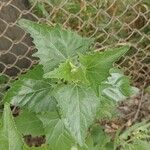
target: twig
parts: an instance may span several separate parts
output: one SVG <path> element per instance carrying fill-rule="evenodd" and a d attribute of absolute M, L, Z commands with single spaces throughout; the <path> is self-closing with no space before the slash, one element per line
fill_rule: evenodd
<path fill-rule="evenodd" d="M 136 121 L 139 115 L 142 103 L 143 99 L 144 91 L 142 89 L 141 95 L 140 102 L 139 100 L 138 108 L 134 117 L 132 121 L 132 123 Z"/>

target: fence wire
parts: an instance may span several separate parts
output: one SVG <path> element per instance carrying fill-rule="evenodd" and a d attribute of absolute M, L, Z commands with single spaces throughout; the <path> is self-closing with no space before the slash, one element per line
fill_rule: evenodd
<path fill-rule="evenodd" d="M 3 92 L 9 82 L 28 70 L 35 64 L 38 62 L 37 59 L 33 58 L 32 55 L 36 50 L 35 49 L 30 36 L 17 25 L 17 21 L 22 18 L 29 19 L 38 22 L 46 23 L 52 26 L 56 24 L 61 24 L 66 28 L 70 28 L 77 31 L 81 35 L 95 38 L 95 45 L 94 45 L 97 50 L 102 50 L 109 47 L 114 47 L 123 43 L 130 43 L 131 47 L 127 55 L 121 59 L 118 63 L 119 67 L 124 67 L 125 73 L 131 77 L 135 85 L 139 87 L 144 87 L 149 85 L 150 81 L 150 67 L 149 65 L 150 59 L 150 1 L 148 0 L 28 0 L 0 0 L 0 71 L 1 75 L 0 82 L 1 86 L 0 90 L 2 94 Z"/>

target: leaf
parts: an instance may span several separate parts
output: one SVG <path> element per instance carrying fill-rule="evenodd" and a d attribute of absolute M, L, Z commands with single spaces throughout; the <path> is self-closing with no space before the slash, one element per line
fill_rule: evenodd
<path fill-rule="evenodd" d="M 108 99 L 112 100 L 117 101 L 117 102 L 125 99 L 130 96 L 135 95 L 138 91 L 138 89 L 134 87 L 130 86 L 130 82 L 128 77 L 124 76 L 122 73 L 114 71 L 114 69 L 111 69 L 110 72 L 111 76 L 107 78 L 107 80 L 103 82 L 102 83 L 99 87 L 99 91 L 100 95 Z"/>
<path fill-rule="evenodd" d="M 28 110 L 24 110 L 18 115 L 20 116 L 15 117 L 15 122 L 17 127 L 21 134 L 22 133 L 24 135 L 30 135 L 35 136 L 42 135 L 44 134 L 43 125 L 41 121 L 40 119 L 39 121 L 39 119 L 34 112 L 29 112 Z"/>
<path fill-rule="evenodd" d="M 44 77 L 43 76 L 44 73 L 42 65 L 35 65 L 37 66 L 33 66 L 35 67 L 30 70 L 25 74 L 20 76 L 21 80 L 23 78 L 27 79 L 25 78 L 29 79 L 33 79 L 40 80 Z"/>
<path fill-rule="evenodd" d="M 75 138 L 76 142 L 80 144 L 82 146 L 84 143 L 85 138 L 87 134 L 87 131 L 89 127 L 93 122 L 95 118 L 96 114 L 97 108 L 99 105 L 99 100 L 92 89 L 88 87 L 84 86 L 79 86 L 75 84 L 73 85 L 65 85 L 59 88 L 56 94 L 55 93 L 55 98 L 56 98 L 61 109 L 63 114 L 62 118 L 66 128 L 70 131 L 71 135 Z"/>
<path fill-rule="evenodd" d="M 3 102 L 2 100 L 5 93 L 8 85 L 7 84 L 9 80 L 10 79 L 6 76 L 0 73 L 0 108 Z"/>
<path fill-rule="evenodd" d="M 142 121 L 142 122 L 134 124 L 134 125 L 124 131 L 119 137 L 121 140 L 125 140 L 126 139 L 130 136 L 132 135 L 131 139 L 132 138 L 134 138 L 134 136 L 139 136 L 139 134 L 141 139 L 147 138 L 149 135 L 150 122 L 144 121 Z M 145 134 L 142 134 L 143 133 Z M 146 134 L 146 137 L 145 136 Z"/>
<path fill-rule="evenodd" d="M 99 87 L 99 95 L 101 103 L 101 104 L 98 110 L 97 115 L 98 119 L 109 118 L 111 118 L 118 115 L 119 113 L 116 108 L 118 104 L 118 103 L 116 102 L 121 101 L 131 96 L 135 95 L 138 91 L 138 89 L 134 87 L 130 86 L 130 83 L 129 78 L 123 75 L 122 71 L 116 68 L 113 68 L 109 70 L 111 76 L 108 77 L 106 81 L 102 82 L 100 86 Z"/>
<path fill-rule="evenodd" d="M 40 59 L 40 64 L 42 64 L 44 69 L 45 74 L 46 73 L 52 70 L 56 67 L 58 67 L 59 64 L 66 61 L 66 59 L 75 57 L 77 54 L 78 53 L 84 53 L 87 51 L 93 40 L 87 38 L 83 38 L 76 33 L 69 30 L 65 30 L 59 27 L 54 27 L 52 28 L 46 25 L 36 23 L 28 20 L 22 19 L 19 21 L 19 25 L 23 28 L 28 32 L 29 32 L 34 39 L 34 45 L 35 43 L 36 47 L 38 50 L 34 55 L 35 57 L 39 57 Z"/>
<path fill-rule="evenodd" d="M 101 150 L 106 149 L 107 144 L 111 141 L 111 137 L 105 133 L 101 127 L 99 126 L 101 125 L 95 125 L 92 127 L 91 136 L 93 140 L 93 143 L 96 149 L 97 147 L 97 150 L 99 150 L 100 148 L 103 149 Z"/>
<path fill-rule="evenodd" d="M 150 146 L 150 143 L 145 141 L 138 141 L 135 143 L 133 143 L 133 146 L 132 150 L 149 150 Z"/>
<path fill-rule="evenodd" d="M 129 143 L 127 143 L 123 148 L 123 150 L 149 150 L 150 146 L 150 143 L 147 141 L 145 141 L 139 140 L 138 139 L 132 143 L 127 144 Z"/>
<path fill-rule="evenodd" d="M 133 143 L 133 148 L 134 146 L 133 150 L 149 150 L 150 146 L 150 143 L 147 141 L 138 140 Z"/>
<path fill-rule="evenodd" d="M 47 148 L 49 147 L 47 146 L 35 147 L 29 147 L 25 145 L 23 148 L 23 150 L 52 150 Z"/>
<path fill-rule="evenodd" d="M 119 135 L 119 137 L 117 137 L 118 143 L 119 146 L 120 144 L 123 148 L 123 150 L 125 149 L 126 150 L 148 150 L 150 145 L 148 140 L 150 136 L 149 134 L 150 124 L 148 121 L 144 120 L 144 121 L 135 124 L 129 128 L 127 128 L 124 132 Z"/>
<path fill-rule="evenodd" d="M 4 101 L 11 102 L 12 105 L 23 107 L 23 106 L 29 109 L 30 110 L 37 112 L 46 111 L 50 111 L 56 108 L 56 102 L 53 96 L 52 97 L 53 89 L 53 88 L 51 80 L 46 80 L 42 78 L 42 74 L 40 72 L 42 68 L 38 66 L 36 67 L 28 73 L 21 77 L 20 79 L 13 83 L 11 87 L 8 91 L 5 96 Z"/>
<path fill-rule="evenodd" d="M 17 129 L 14 122 L 13 117 L 11 113 L 10 106 L 7 102 L 4 107 L 3 122 L 3 126 L 0 131 L 0 138 L 1 136 L 0 143 L 0 149 L 3 150 L 22 150 L 23 146 L 23 142 L 21 137 L 17 130 Z"/>
<path fill-rule="evenodd" d="M 100 107 L 98 109 L 97 114 L 97 118 L 98 120 L 103 119 L 112 119 L 114 117 L 118 116 L 119 113 L 116 108 L 117 108 L 117 103 L 114 101 L 109 99 L 102 96 L 100 96 Z"/>
<path fill-rule="evenodd" d="M 101 125 L 94 125 L 90 130 L 90 132 L 87 138 L 86 139 L 86 145 L 82 147 L 79 147 L 79 150 L 108 150 L 112 150 L 113 149 L 113 145 L 112 145 L 110 136 L 106 135 L 106 134 L 102 129 L 100 126 Z M 109 145 L 111 145 L 111 149 L 109 147 Z"/>
<path fill-rule="evenodd" d="M 70 150 L 72 146 L 74 143 L 74 142 L 69 133 L 66 129 L 63 122 L 60 118 L 57 112 L 53 111 L 55 112 L 50 112 L 40 115 L 39 116 L 40 120 L 42 121 L 45 128 L 45 132 L 48 145 L 49 143 L 50 149 L 51 150 Z"/>
<path fill-rule="evenodd" d="M 48 73 L 44 74 L 44 77 L 47 78 L 54 78 L 63 79 L 67 81 L 82 82 L 87 82 L 87 80 L 86 80 L 84 72 L 81 67 L 74 66 L 70 61 L 67 61 L 67 62 L 60 64 L 60 66 L 54 70 Z"/>
<path fill-rule="evenodd" d="M 84 55 L 80 55 L 80 60 L 81 64 L 85 67 L 86 71 L 86 76 L 89 81 L 91 84 L 91 85 L 95 90 L 98 94 L 98 87 L 101 83 L 102 81 L 106 80 L 109 75 L 109 70 L 113 67 L 113 63 L 117 61 L 120 57 L 127 52 L 129 48 L 128 46 L 123 46 L 125 47 L 116 48 L 109 50 L 104 51 L 106 52 L 97 52 L 93 54 Z"/>

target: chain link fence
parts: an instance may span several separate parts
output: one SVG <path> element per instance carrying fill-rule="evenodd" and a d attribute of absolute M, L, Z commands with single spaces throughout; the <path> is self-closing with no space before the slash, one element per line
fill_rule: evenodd
<path fill-rule="evenodd" d="M 97 50 L 102 50 L 109 47 L 114 47 L 121 44 L 126 43 L 130 43 L 131 47 L 129 51 L 125 57 L 124 57 L 117 63 L 119 66 L 124 68 L 126 74 L 132 78 L 134 85 L 141 87 L 145 87 L 149 85 L 150 81 L 150 67 L 149 65 L 150 59 L 150 1 L 148 0 L 28 0 L 0 0 L 0 71 L 1 75 L 0 82 L 1 85 L 0 90 L 2 94 L 7 87 L 7 83 L 21 74 L 24 73 L 32 67 L 32 66 L 38 62 L 37 59 L 32 57 L 32 55 L 36 50 L 33 44 L 30 36 L 17 25 L 17 21 L 22 18 L 29 19 L 38 22 L 46 23 L 52 26 L 58 23 L 62 25 L 66 28 L 70 28 L 77 31 L 81 35 L 90 37 L 95 38 L 95 45 L 94 45 Z"/>

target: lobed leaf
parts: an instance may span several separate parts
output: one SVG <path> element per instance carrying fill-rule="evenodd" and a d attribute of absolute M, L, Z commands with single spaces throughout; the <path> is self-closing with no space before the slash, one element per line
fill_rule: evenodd
<path fill-rule="evenodd" d="M 75 84 L 70 84 L 72 85 L 65 85 L 59 88 L 56 94 L 55 95 L 56 100 L 57 98 L 58 104 L 62 111 L 62 119 L 64 123 L 66 128 L 70 131 L 71 134 L 77 142 L 78 143 L 82 146 L 84 144 L 85 138 L 87 134 L 87 131 L 89 127 L 93 122 L 95 118 L 96 114 L 97 108 L 99 105 L 99 100 L 92 89 L 88 87 L 84 86 L 79 86 Z"/>
<path fill-rule="evenodd" d="M 49 143 L 50 150 L 70 150 L 73 144 L 74 144 L 74 140 L 71 137 L 69 133 L 66 129 L 63 122 L 60 118 L 57 112 L 55 110 L 54 112 L 50 112 L 43 114 L 39 115 L 40 120 L 42 121 L 45 129 L 45 132 L 48 145 Z"/>
<path fill-rule="evenodd" d="M 89 47 L 93 41 L 94 40 L 92 40 L 88 38 L 84 38 L 80 36 L 75 32 L 73 32 L 69 30 L 65 30 L 57 26 L 52 28 L 47 25 L 39 24 L 28 20 L 22 19 L 19 21 L 19 25 L 23 28 L 28 32 L 30 33 L 34 40 L 33 42 L 38 50 L 34 55 L 35 56 L 40 58 L 40 64 L 42 64 L 44 69 L 44 71 L 45 73 L 51 71 L 61 63 L 66 61 L 66 59 L 75 57 L 77 54 L 78 53 L 85 53 L 89 48 Z"/>
<path fill-rule="evenodd" d="M 104 51 L 106 52 L 97 52 L 93 54 L 84 55 L 80 55 L 80 60 L 81 64 L 85 67 L 86 72 L 86 76 L 89 81 L 91 85 L 95 90 L 98 94 L 98 88 L 101 83 L 106 80 L 109 75 L 109 70 L 113 67 L 113 63 L 115 62 L 127 52 L 129 48 L 128 46 L 123 46 L 125 47 L 116 48 L 109 50 Z"/>
<path fill-rule="evenodd" d="M 107 78 L 107 80 L 101 83 L 101 85 L 99 87 L 99 91 L 100 95 L 108 99 L 116 101 L 120 101 L 125 99 L 131 96 L 136 94 L 138 91 L 138 89 L 134 87 L 130 86 L 130 82 L 129 78 L 124 75 L 122 74 L 124 73 L 119 72 L 115 69 L 111 69 L 110 72 L 110 74 L 111 76 Z"/>
<path fill-rule="evenodd" d="M 109 70 L 110 74 L 110 75 L 105 82 L 104 80 L 99 87 L 99 95 L 101 103 L 101 104 L 98 110 L 97 115 L 98 119 L 107 118 L 111 118 L 119 114 L 119 113 L 116 108 L 118 104 L 117 102 L 120 101 L 124 100 L 129 97 L 134 95 L 137 94 L 138 90 L 137 88 L 130 86 L 130 82 L 129 78 L 123 75 L 122 71 L 116 68 L 113 68 Z"/>
<path fill-rule="evenodd" d="M 46 80 L 42 78 L 42 74 L 40 74 L 37 73 L 42 72 L 42 68 L 38 66 L 36 67 L 28 73 L 23 76 L 18 80 L 13 83 L 11 87 L 7 92 L 5 96 L 4 101 L 10 102 L 11 104 L 16 106 L 25 107 L 29 109 L 30 110 L 37 112 L 46 111 L 50 111 L 56 108 L 56 102 L 53 96 L 52 97 L 53 89 L 53 88 L 51 80 Z"/>

